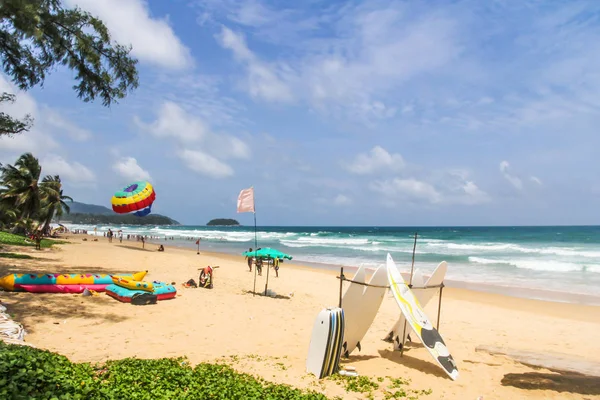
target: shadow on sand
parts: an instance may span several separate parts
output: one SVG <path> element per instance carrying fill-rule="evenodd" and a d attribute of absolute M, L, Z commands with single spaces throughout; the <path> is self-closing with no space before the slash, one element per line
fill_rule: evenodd
<path fill-rule="evenodd" d="M 441 378 L 452 379 L 432 360 L 431 362 L 422 360 L 408 355 L 410 348 L 405 348 L 403 356 L 400 355 L 400 351 L 378 350 L 381 357 L 389 360 L 426 373 Z"/>
<path fill-rule="evenodd" d="M 266 295 L 265 297 L 264 291 L 259 292 L 255 292 L 251 290 L 243 290 L 243 294 L 248 294 L 253 295 L 270 298 L 277 299 L 283 299 L 287 300 L 291 299 L 291 297 L 283 295 L 276 294 L 274 295 Z"/>
<path fill-rule="evenodd" d="M 86 297 L 80 294 L 64 294 L 56 293 L 48 294 L 20 292 L 20 293 L 8 292 L 3 297 L 3 302 L 7 307 L 9 314 L 14 315 L 14 319 L 24 324 L 28 332 L 35 332 L 37 324 L 50 320 L 56 323 L 75 318 L 88 320 L 90 324 L 99 324 L 105 322 L 121 322 L 129 319 L 122 314 L 107 313 L 105 306 L 113 300 L 103 294 L 96 296 Z"/>
<path fill-rule="evenodd" d="M 340 361 L 342 364 L 351 363 L 370 360 L 370 359 L 379 358 L 378 356 L 374 355 L 352 355 L 352 354 L 347 358 L 343 356 L 341 357 Z"/>
<path fill-rule="evenodd" d="M 573 372 L 555 371 L 557 373 L 527 372 L 529 373 L 509 373 L 504 376 L 501 382 L 503 386 L 512 386 L 520 389 L 533 390 L 550 390 L 558 392 L 564 392 L 575 393 L 585 395 L 600 395 L 600 377 L 589 376 Z"/>
<path fill-rule="evenodd" d="M 144 270 L 144 268 L 135 269 L 135 270 L 128 269 L 118 270 L 101 267 L 79 266 L 66 266 L 63 264 L 57 263 L 53 260 L 49 260 L 50 262 L 39 263 L 43 259 L 29 260 L 17 260 L 23 262 L 30 261 L 36 261 L 36 263 L 27 264 L 26 266 L 20 266 L 13 262 L 13 265 L 9 265 L 9 263 L 16 260 L 0 258 L 0 277 L 6 275 L 16 273 L 21 274 L 25 273 L 38 274 L 54 273 L 67 274 L 130 274 Z"/>
<path fill-rule="evenodd" d="M 127 245 L 117 244 L 116 247 L 119 247 L 128 249 L 141 251 L 148 252 L 155 252 L 157 251 L 156 247 L 155 249 L 145 248 Z M 154 247 L 155 246 L 151 244 L 148 246 L 150 246 Z"/>

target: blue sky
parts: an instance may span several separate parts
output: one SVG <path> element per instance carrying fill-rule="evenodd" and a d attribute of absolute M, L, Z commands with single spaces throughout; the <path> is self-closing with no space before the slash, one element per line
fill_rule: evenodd
<path fill-rule="evenodd" d="M 255 185 L 258 225 L 457 225 L 600 224 L 599 138 L 600 108 L 600 3 L 595 1 L 391 1 L 341 2 L 311 0 L 305 2 L 214 0 L 177 1 L 109 0 L 65 0 L 65 5 L 78 5 L 103 19 L 117 42 L 133 45 L 133 55 L 139 59 L 140 87 L 110 110 L 98 103 L 81 103 L 75 95 L 71 71 L 58 69 L 48 77 L 43 87 L 18 94 L 18 103 L 4 108 L 15 115 L 34 114 L 35 129 L 14 139 L 0 138 L 0 163 L 13 162 L 23 151 L 32 151 L 42 162 L 43 173 L 59 173 L 67 190 L 76 200 L 109 206 L 112 193 L 135 179 L 149 179 L 158 191 L 154 210 L 189 224 L 203 224 L 214 217 L 234 217 L 244 224 L 252 224 L 252 214 L 235 214 L 236 198 L 241 189 Z M 14 91 L 6 77 L 1 77 L 0 89 Z"/>

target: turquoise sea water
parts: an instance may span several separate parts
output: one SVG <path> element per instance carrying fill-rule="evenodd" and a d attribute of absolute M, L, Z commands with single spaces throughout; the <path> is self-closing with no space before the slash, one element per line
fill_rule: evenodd
<path fill-rule="evenodd" d="M 429 275 L 442 260 L 448 261 L 448 280 L 473 284 L 482 284 L 520 288 L 539 289 L 573 294 L 592 295 L 600 296 L 600 227 L 596 226 L 554 227 L 421 227 L 401 228 L 391 227 L 257 227 L 258 246 L 276 248 L 293 256 L 293 261 L 318 266 L 341 266 L 356 267 L 362 264 L 368 267 L 376 267 L 384 263 L 388 251 L 403 272 L 410 271 L 414 237 L 414 233 L 418 232 L 415 260 L 415 267 Z M 196 248 L 191 238 L 201 238 L 201 250 L 238 254 L 254 246 L 254 227 L 231 227 L 181 226 L 171 227 L 111 226 L 113 230 L 123 229 L 124 234 L 139 234 L 155 236 L 164 241 L 165 236 L 174 238 L 169 243 Z M 94 226 L 71 225 L 68 227 L 87 229 L 92 235 Z M 99 234 L 107 230 L 109 226 L 98 226 Z"/>

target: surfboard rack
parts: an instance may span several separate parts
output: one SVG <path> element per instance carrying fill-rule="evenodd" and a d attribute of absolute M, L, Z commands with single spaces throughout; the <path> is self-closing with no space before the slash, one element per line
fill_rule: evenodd
<path fill-rule="evenodd" d="M 342 308 L 343 282 L 346 281 L 360 285 L 381 288 L 390 288 L 389 284 L 385 286 L 377 285 L 373 285 L 363 282 L 354 281 L 354 280 L 346 278 L 343 272 L 344 268 L 342 266 L 340 269 L 340 275 L 335 278 L 340 279 L 339 300 L 339 308 Z M 445 286 L 444 281 L 438 285 L 434 285 L 421 287 L 413 287 L 412 283 L 408 285 L 412 290 L 421 290 L 425 289 L 438 288 L 440 289 L 439 296 L 438 304 L 436 328 L 439 332 L 441 313 L 441 309 L 443 290 Z M 401 349 L 401 356 L 403 356 L 404 344 L 403 342 Z"/>

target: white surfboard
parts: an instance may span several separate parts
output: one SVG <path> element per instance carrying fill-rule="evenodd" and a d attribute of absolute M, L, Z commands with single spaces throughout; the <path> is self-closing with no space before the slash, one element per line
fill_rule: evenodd
<path fill-rule="evenodd" d="M 346 329 L 344 335 L 344 342 L 342 353 L 346 358 L 357 348 L 361 350 L 361 342 L 374 320 L 381 305 L 387 289 L 389 285 L 387 277 L 387 267 L 383 265 L 376 269 L 371 278 L 367 283 L 374 286 L 367 286 L 351 283 L 342 300 L 342 308 L 344 308 Z M 365 274 L 364 268 L 361 266 L 352 280 L 359 282 L 364 282 Z"/>
<path fill-rule="evenodd" d="M 438 331 L 433 326 L 423 310 L 414 294 L 404 281 L 389 252 L 387 258 L 387 269 L 390 288 L 395 298 L 397 303 L 411 328 L 422 342 L 424 346 L 447 374 L 454 380 L 458 379 L 459 373 L 456 364 Z"/>
<path fill-rule="evenodd" d="M 339 370 L 339 362 L 341 354 L 343 335 L 345 325 L 344 320 L 344 311 L 340 308 L 327 308 L 320 311 L 315 321 L 311 336 L 306 364 L 306 369 L 308 373 L 313 373 L 318 379 L 331 375 Z"/>
<path fill-rule="evenodd" d="M 359 341 L 358 335 L 361 304 L 362 304 L 362 299 L 366 286 L 359 284 L 360 283 L 365 283 L 366 273 L 366 269 L 361 265 L 356 272 L 354 276 L 351 280 L 359 283 L 354 283 L 350 282 L 348 287 L 342 298 L 342 307 L 344 310 L 345 323 L 344 340 L 342 354 L 346 353 L 348 345 L 348 342 L 353 343 L 356 348 L 356 343 Z"/>
<path fill-rule="evenodd" d="M 412 290 L 420 305 L 424 308 L 433 297 L 439 292 L 440 288 L 434 286 L 439 286 L 444 280 L 447 269 L 447 263 L 443 260 L 437 267 L 429 279 L 425 283 L 419 268 L 413 273 L 412 288 L 427 288 L 425 289 Z M 406 341 L 409 334 L 412 330 L 409 324 L 406 323 L 406 330 L 405 327 L 406 318 L 400 312 L 400 316 L 384 340 L 393 342 L 394 346 L 394 350 L 400 350 Z"/>

